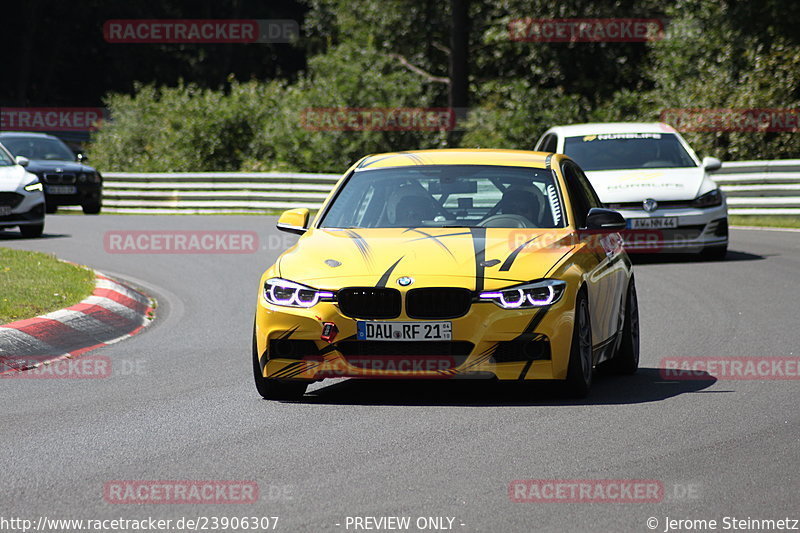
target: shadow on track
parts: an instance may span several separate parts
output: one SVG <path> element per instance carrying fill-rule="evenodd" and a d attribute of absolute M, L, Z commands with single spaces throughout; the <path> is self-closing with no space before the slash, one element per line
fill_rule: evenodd
<path fill-rule="evenodd" d="M 18 241 L 36 241 L 44 239 L 69 238 L 73 236 L 69 234 L 45 233 L 40 237 L 32 238 L 25 238 L 17 231 L 11 230 L 13 231 L 0 231 L 0 241 L 7 241 L 11 242 Z"/>
<path fill-rule="evenodd" d="M 642 368 L 633 376 L 605 376 L 597 373 L 589 397 L 584 399 L 572 399 L 564 395 L 558 382 L 500 382 L 493 380 L 454 380 L 450 381 L 430 380 L 364 380 L 352 379 L 317 389 L 304 396 L 301 403 L 318 404 L 436 406 L 533 406 L 633 404 L 660 401 L 682 394 L 699 392 L 715 383 L 717 379 L 708 374 L 698 375 L 692 380 L 671 380 L 663 378 L 659 368 Z"/>
<path fill-rule="evenodd" d="M 703 258 L 696 254 L 678 253 L 657 253 L 649 254 L 635 253 L 630 255 L 632 261 L 634 265 L 655 264 L 663 263 L 667 264 L 686 263 L 714 263 L 733 262 L 763 260 L 767 258 L 766 256 L 739 251 L 729 250 L 725 259 L 709 259 Z"/>

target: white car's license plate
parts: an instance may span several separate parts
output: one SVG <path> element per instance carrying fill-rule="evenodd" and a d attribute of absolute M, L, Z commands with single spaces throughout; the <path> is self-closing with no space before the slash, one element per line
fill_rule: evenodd
<path fill-rule="evenodd" d="M 678 218 L 674 217 L 655 217 L 651 218 L 635 218 L 629 219 L 630 225 L 630 229 L 653 229 L 676 228 L 678 227 Z"/>
<path fill-rule="evenodd" d="M 442 340 L 449 341 L 452 337 L 452 323 L 448 321 L 442 322 L 390 322 L 368 321 L 357 321 L 357 340 L 389 341 L 419 341 Z"/>
<path fill-rule="evenodd" d="M 54 194 L 77 194 L 77 187 L 73 185 L 48 185 L 46 188 L 47 193 Z"/>
<path fill-rule="evenodd" d="M 9 206 L 4 205 L 0 205 L 0 216 L 6 216 L 11 214 L 13 209 Z"/>

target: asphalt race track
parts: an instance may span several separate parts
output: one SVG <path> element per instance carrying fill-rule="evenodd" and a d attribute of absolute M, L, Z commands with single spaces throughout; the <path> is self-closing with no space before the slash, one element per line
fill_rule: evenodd
<path fill-rule="evenodd" d="M 89 519 L 200 516 L 280 516 L 277 531 L 345 531 L 347 516 L 454 517 L 454 531 L 648 531 L 647 518 L 656 517 L 663 532 L 665 519 L 800 518 L 800 380 L 679 380 L 662 378 L 659 369 L 664 357 L 797 357 L 800 352 L 800 232 L 732 230 L 731 253 L 725 262 L 699 262 L 683 256 L 635 261 L 641 310 L 642 368 L 634 378 L 598 377 L 588 401 L 568 400 L 549 389 L 503 387 L 483 382 L 386 382 L 344 381 L 315 384 L 301 403 L 266 402 L 258 396 L 251 375 L 250 336 L 260 274 L 294 238 L 274 230 L 275 217 L 245 216 L 61 216 L 48 217 L 45 239 L 23 241 L 16 232 L 0 232 L 0 246 L 51 252 L 130 282 L 159 299 L 156 323 L 138 336 L 92 353 L 110 356 L 116 370 L 107 379 L 7 379 L 0 381 L 0 503 L 3 517 Z M 103 486 L 113 480 L 254 480 L 260 487 L 260 502 L 240 505 L 137 505 L 108 503 Z M 104 251 L 103 233 L 112 230 L 240 230 L 257 232 L 261 249 L 251 254 L 117 254 Z M 509 482 L 520 479 L 659 479 L 665 490 L 661 503 L 513 503 L 509 497 Z"/>

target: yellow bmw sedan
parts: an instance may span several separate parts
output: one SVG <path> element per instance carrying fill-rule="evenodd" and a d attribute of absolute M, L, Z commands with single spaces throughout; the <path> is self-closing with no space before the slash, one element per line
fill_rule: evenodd
<path fill-rule="evenodd" d="M 638 307 L 632 267 L 618 232 L 626 227 L 622 215 L 604 208 L 580 167 L 564 155 L 530 151 L 452 149 L 389 153 L 363 157 L 343 175 L 312 222 L 307 209 L 290 209 L 279 218 L 277 229 L 302 235 L 295 246 L 284 252 L 260 279 L 252 345 L 256 388 L 264 398 L 280 400 L 301 398 L 309 383 L 327 378 L 440 379 L 485 378 L 504 380 L 560 380 L 571 394 L 580 398 L 588 393 L 596 366 L 627 375 L 637 370 L 639 358 Z"/>

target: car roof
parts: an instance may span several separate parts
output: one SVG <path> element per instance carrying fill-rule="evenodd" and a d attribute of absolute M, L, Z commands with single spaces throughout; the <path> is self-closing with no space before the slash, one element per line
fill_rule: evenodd
<path fill-rule="evenodd" d="M 57 138 L 57 137 L 47 134 L 35 132 L 10 132 L 0 132 L 0 138 L 7 137 L 7 138 L 14 137 L 25 137 L 48 138 Z"/>
<path fill-rule="evenodd" d="M 494 149 L 439 149 L 437 150 L 423 150 L 377 154 L 367 156 L 360 161 L 356 167 L 357 171 L 370 170 L 380 168 L 427 165 L 485 165 L 526 167 L 546 169 L 549 164 L 550 153 L 518 150 Z"/>
<path fill-rule="evenodd" d="M 665 123 L 657 122 L 611 122 L 607 123 L 587 123 L 553 127 L 549 131 L 565 137 L 589 135 L 594 134 L 635 133 L 675 133 L 675 129 Z"/>

